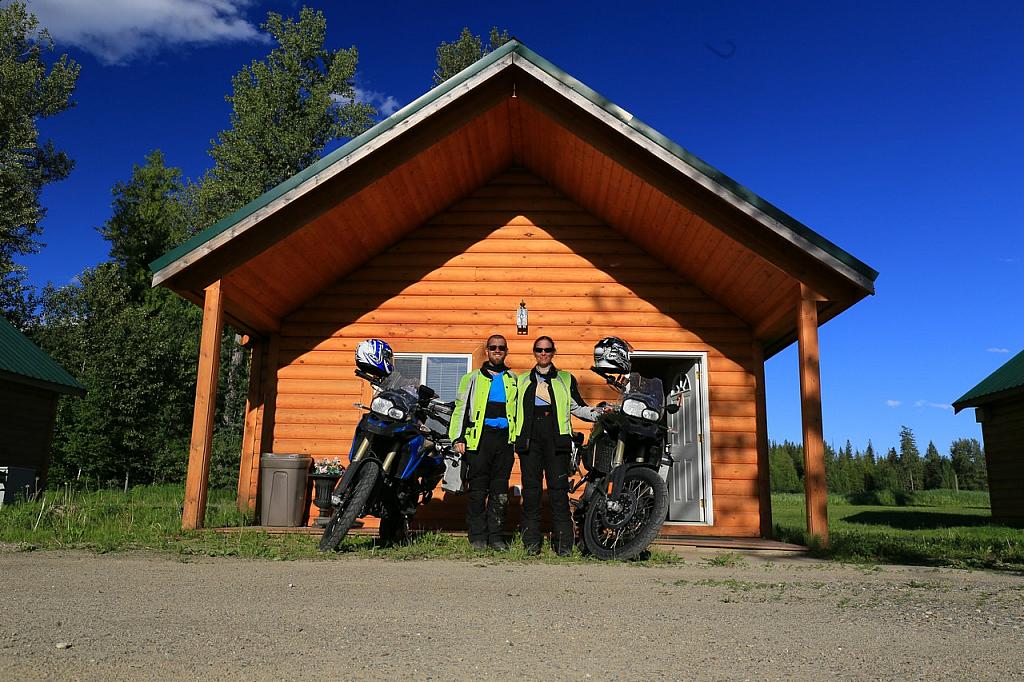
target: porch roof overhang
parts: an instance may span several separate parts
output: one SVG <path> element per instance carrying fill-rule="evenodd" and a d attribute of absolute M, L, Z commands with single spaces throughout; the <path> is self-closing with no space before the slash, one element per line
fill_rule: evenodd
<path fill-rule="evenodd" d="M 468 227 L 485 225 L 479 214 L 505 211 L 515 217 L 517 207 L 498 198 L 481 207 L 465 197 L 508 166 L 525 166 L 598 218 L 617 229 L 733 311 L 749 325 L 768 357 L 796 340 L 801 285 L 819 300 L 819 322 L 827 321 L 874 291 L 875 270 L 672 142 L 519 43 L 513 40 L 329 155 L 152 263 L 153 284 L 166 286 L 200 305 L 205 287 L 221 280 L 226 320 L 250 334 L 275 332 L 281 320 L 313 295 L 396 243 L 409 231 L 452 207 Z"/>

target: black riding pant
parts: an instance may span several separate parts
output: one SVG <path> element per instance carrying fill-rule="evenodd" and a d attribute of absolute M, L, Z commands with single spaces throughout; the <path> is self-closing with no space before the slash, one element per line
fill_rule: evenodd
<path fill-rule="evenodd" d="M 524 545 L 528 548 L 539 548 L 542 542 L 541 521 L 542 478 L 546 478 L 547 490 L 553 526 L 552 546 L 555 551 L 566 551 L 572 548 L 574 534 L 569 512 L 568 483 L 569 452 L 556 448 L 556 428 L 554 419 L 550 414 L 533 419 L 528 451 L 519 455 L 523 485 L 523 517 L 522 536 Z"/>
<path fill-rule="evenodd" d="M 508 442 L 509 434 L 507 429 L 484 428 L 476 451 L 467 451 L 466 460 L 468 464 L 468 493 L 467 526 L 470 542 L 478 541 L 493 542 L 503 539 L 510 475 L 514 461 L 513 446 Z"/>

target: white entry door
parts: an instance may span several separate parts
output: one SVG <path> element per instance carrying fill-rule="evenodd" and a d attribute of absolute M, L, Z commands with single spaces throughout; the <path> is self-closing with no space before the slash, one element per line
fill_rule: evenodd
<path fill-rule="evenodd" d="M 681 408 L 674 414 L 667 415 L 667 424 L 670 430 L 667 440 L 667 448 L 672 460 L 668 478 L 669 500 L 668 521 L 681 521 L 700 522 L 705 520 L 703 500 L 703 448 L 701 391 L 699 390 L 700 372 L 699 362 L 694 362 L 689 368 L 676 372 L 669 386 L 669 399 Z"/>

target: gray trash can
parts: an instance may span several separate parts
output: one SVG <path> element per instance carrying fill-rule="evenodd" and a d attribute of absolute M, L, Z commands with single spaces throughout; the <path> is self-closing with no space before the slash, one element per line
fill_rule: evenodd
<path fill-rule="evenodd" d="M 304 525 L 309 506 L 307 475 L 313 459 L 309 456 L 297 454 L 279 454 L 263 453 L 260 459 L 261 524 L 267 526 L 287 526 L 291 527 Z"/>

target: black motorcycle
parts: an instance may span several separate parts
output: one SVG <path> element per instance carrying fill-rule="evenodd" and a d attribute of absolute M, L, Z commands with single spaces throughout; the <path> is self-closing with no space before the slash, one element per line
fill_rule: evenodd
<path fill-rule="evenodd" d="M 586 486 L 573 511 L 576 528 L 584 550 L 600 559 L 630 559 L 645 551 L 658 534 L 667 516 L 669 506 L 667 484 L 658 473 L 665 459 L 666 414 L 678 410 L 676 405 L 666 405 L 661 379 L 647 379 L 634 371 L 624 383 L 622 377 L 595 367 L 591 370 L 603 377 L 622 396 L 615 409 L 599 417 L 585 446 L 581 444 L 583 434 L 576 434 L 576 446 L 570 470 L 578 473 L 580 463 L 587 472 L 571 485 L 570 492 Z"/>
<path fill-rule="evenodd" d="M 455 452 L 445 432 L 431 428 L 430 423 L 438 423 L 446 430 L 454 405 L 440 401 L 432 389 L 394 374 L 383 380 L 358 370 L 356 374 L 374 385 L 377 391 L 370 405 L 356 405 L 367 411 L 358 424 L 350 452 L 350 463 L 332 495 L 333 512 L 318 546 L 321 551 L 335 550 L 357 519 L 369 515 L 380 517 L 380 538 L 387 544 L 398 542 L 404 538 L 418 506 L 429 502 L 436 486 L 445 472 L 445 458 Z"/>

